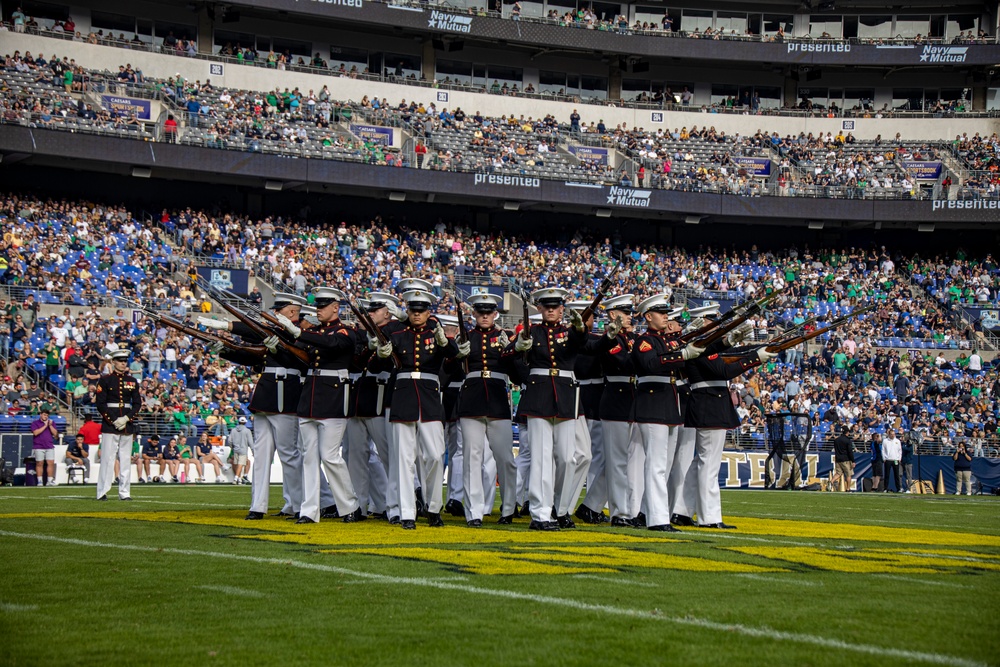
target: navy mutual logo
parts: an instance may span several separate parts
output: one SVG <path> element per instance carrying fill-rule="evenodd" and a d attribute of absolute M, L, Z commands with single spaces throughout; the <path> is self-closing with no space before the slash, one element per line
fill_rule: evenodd
<path fill-rule="evenodd" d="M 469 33 L 471 29 L 472 16 L 461 16 L 432 10 L 431 15 L 428 21 L 428 27 L 446 31 L 464 33 Z"/>
<path fill-rule="evenodd" d="M 950 46 L 931 46 L 927 45 L 920 54 L 920 61 L 931 63 L 961 63 L 965 61 L 969 47 Z"/>
<path fill-rule="evenodd" d="M 649 205 L 652 192 L 648 190 L 642 190 L 624 187 L 612 186 L 607 197 L 607 203 L 612 205 L 634 207 L 648 207 Z"/>

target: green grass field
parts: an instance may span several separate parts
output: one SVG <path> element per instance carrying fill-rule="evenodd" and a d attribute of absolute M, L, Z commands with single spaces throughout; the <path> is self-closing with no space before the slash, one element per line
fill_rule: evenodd
<path fill-rule="evenodd" d="M 0 593 L 0 664 L 5 665 L 467 665 L 975 665 L 1000 663 L 1000 505 L 995 498 L 723 491 L 724 516 L 738 531 L 687 530 L 672 537 L 646 531 L 586 527 L 550 534 L 527 531 L 527 519 L 501 528 L 491 519 L 478 531 L 449 516 L 446 528 L 404 531 L 379 521 L 301 526 L 273 517 L 257 522 L 244 521 L 250 490 L 238 487 L 133 486 L 134 503 L 93 501 L 94 487 L 64 486 L 50 489 L 0 488 L 0 539 L 3 574 Z"/>

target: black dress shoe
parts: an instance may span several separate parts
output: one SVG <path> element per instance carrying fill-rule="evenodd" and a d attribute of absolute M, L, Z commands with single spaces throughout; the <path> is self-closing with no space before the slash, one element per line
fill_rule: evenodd
<path fill-rule="evenodd" d="M 421 488 L 415 488 L 415 497 L 416 513 L 418 517 L 425 516 L 427 512 L 428 506 L 424 499 Z"/>
<path fill-rule="evenodd" d="M 387 512 L 384 511 L 380 513 L 373 513 L 369 514 L 369 518 L 376 520 L 388 520 Z"/>
<path fill-rule="evenodd" d="M 250 511 L 245 518 L 245 520 L 262 520 L 264 517 L 264 513 L 260 512 Z"/>
<path fill-rule="evenodd" d="M 99 501 L 108 501 L 108 498 L 106 494 L 96 499 Z"/>
<path fill-rule="evenodd" d="M 644 513 L 640 512 L 636 517 L 632 519 L 632 526 L 636 528 L 645 528 L 647 524 L 646 521 L 646 516 Z"/>
<path fill-rule="evenodd" d="M 677 514 L 673 514 L 670 519 L 670 523 L 680 526 L 696 526 L 692 518 L 687 516 Z"/>
<path fill-rule="evenodd" d="M 399 525 L 400 523 L 400 517 L 398 516 L 393 516 L 388 519 L 388 523 L 391 525 Z"/>
<path fill-rule="evenodd" d="M 398 522 L 402 529 L 413 530 L 416 528 L 416 524 L 415 520 L 403 520 Z"/>
<path fill-rule="evenodd" d="M 609 523 L 610 518 L 602 511 L 594 513 L 596 517 L 598 525 L 599 524 Z"/>
<path fill-rule="evenodd" d="M 697 526 L 703 528 L 720 529 L 735 530 L 736 526 L 726 524 L 722 522 L 710 524 L 702 525 Z"/>
<path fill-rule="evenodd" d="M 651 531 L 664 532 L 669 532 L 678 533 L 682 531 L 680 531 L 669 524 L 661 524 L 663 525 L 648 526 L 647 529 Z"/>
<path fill-rule="evenodd" d="M 284 517 L 288 518 L 293 516 L 293 514 L 287 512 L 281 511 L 274 515 L 275 516 L 280 517 Z"/>
<path fill-rule="evenodd" d="M 468 520 L 467 523 L 468 527 L 473 528 L 481 528 L 483 524 L 482 525 L 482 520 L 478 519 Z"/>
<path fill-rule="evenodd" d="M 361 509 L 360 507 L 353 512 L 343 517 L 343 523 L 350 523 L 363 521 L 368 518 Z"/>
<path fill-rule="evenodd" d="M 301 513 L 297 512 L 292 515 L 288 515 L 286 514 L 285 516 L 287 521 L 297 520 L 300 518 L 300 514 Z"/>
<path fill-rule="evenodd" d="M 510 515 L 502 516 L 498 519 L 497 524 L 500 525 L 510 525 L 513 523 L 513 519 L 517 516 L 516 510 L 515 513 Z"/>
<path fill-rule="evenodd" d="M 581 504 L 574 514 L 577 518 L 586 523 L 591 524 L 598 524 L 601 522 L 598 512 L 591 509 L 584 504 Z M 603 515 L 603 511 L 600 514 Z"/>
<path fill-rule="evenodd" d="M 563 529 L 571 529 L 576 527 L 575 523 L 574 523 L 569 514 L 558 517 L 558 526 Z"/>
<path fill-rule="evenodd" d="M 634 527 L 631 519 L 620 517 L 613 517 L 611 520 L 611 527 Z"/>
<path fill-rule="evenodd" d="M 530 516 L 530 503 L 526 501 L 520 509 L 519 515 L 526 518 Z"/>
<path fill-rule="evenodd" d="M 439 512 L 432 513 L 428 511 L 427 515 L 428 521 L 428 525 L 431 527 L 442 527 L 445 525 L 441 517 Z"/>
<path fill-rule="evenodd" d="M 528 528 L 532 530 L 549 531 L 556 531 L 560 530 L 559 525 L 555 522 L 540 521 L 532 520 Z"/>
<path fill-rule="evenodd" d="M 123 498 L 119 498 L 120 501 L 132 501 L 132 498 L 130 497 L 127 497 Z"/>
<path fill-rule="evenodd" d="M 340 516 L 337 506 L 334 504 L 323 509 L 320 515 L 321 518 L 339 518 Z"/>
<path fill-rule="evenodd" d="M 462 502 L 455 499 L 450 500 L 448 500 L 444 508 L 445 511 L 453 516 L 460 517 L 465 517 L 465 511 Z"/>
<path fill-rule="evenodd" d="M 313 524 L 317 522 L 310 518 L 305 516 L 303 516 L 296 520 L 295 524 Z"/>

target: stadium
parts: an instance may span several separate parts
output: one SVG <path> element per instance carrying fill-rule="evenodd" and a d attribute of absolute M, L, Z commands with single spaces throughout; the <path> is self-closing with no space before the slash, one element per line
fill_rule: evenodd
<path fill-rule="evenodd" d="M 1000 9 L 995 1 L 804 0 L 616 3 L 579 0 L 262 0 L 206 1 L 0 1 L 0 536 L 8 583 L 0 586 L 0 631 L 8 638 L 3 664 L 370 664 L 508 662 L 539 664 L 998 664 L 1000 629 L 992 602 L 1000 591 L 1000 263 Z"/>

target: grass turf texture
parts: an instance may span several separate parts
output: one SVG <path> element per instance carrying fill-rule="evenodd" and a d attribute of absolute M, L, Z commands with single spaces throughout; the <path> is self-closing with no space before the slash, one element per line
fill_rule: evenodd
<path fill-rule="evenodd" d="M 246 522 L 247 488 L 134 486 L 134 503 L 94 502 L 92 486 L 51 489 L 0 489 L 0 554 L 6 567 L 0 589 L 0 665 L 136 664 L 227 665 L 316 664 L 547 665 L 734 664 L 860 665 L 915 664 L 969 665 L 1000 664 L 1000 505 L 992 498 L 723 491 L 724 518 L 739 531 L 686 530 L 679 536 L 601 526 L 549 534 L 527 531 L 527 519 L 499 528 L 492 518 L 478 531 L 449 516 L 446 528 L 405 531 L 374 520 L 348 526 L 336 520 L 304 527 L 275 518 Z"/>

